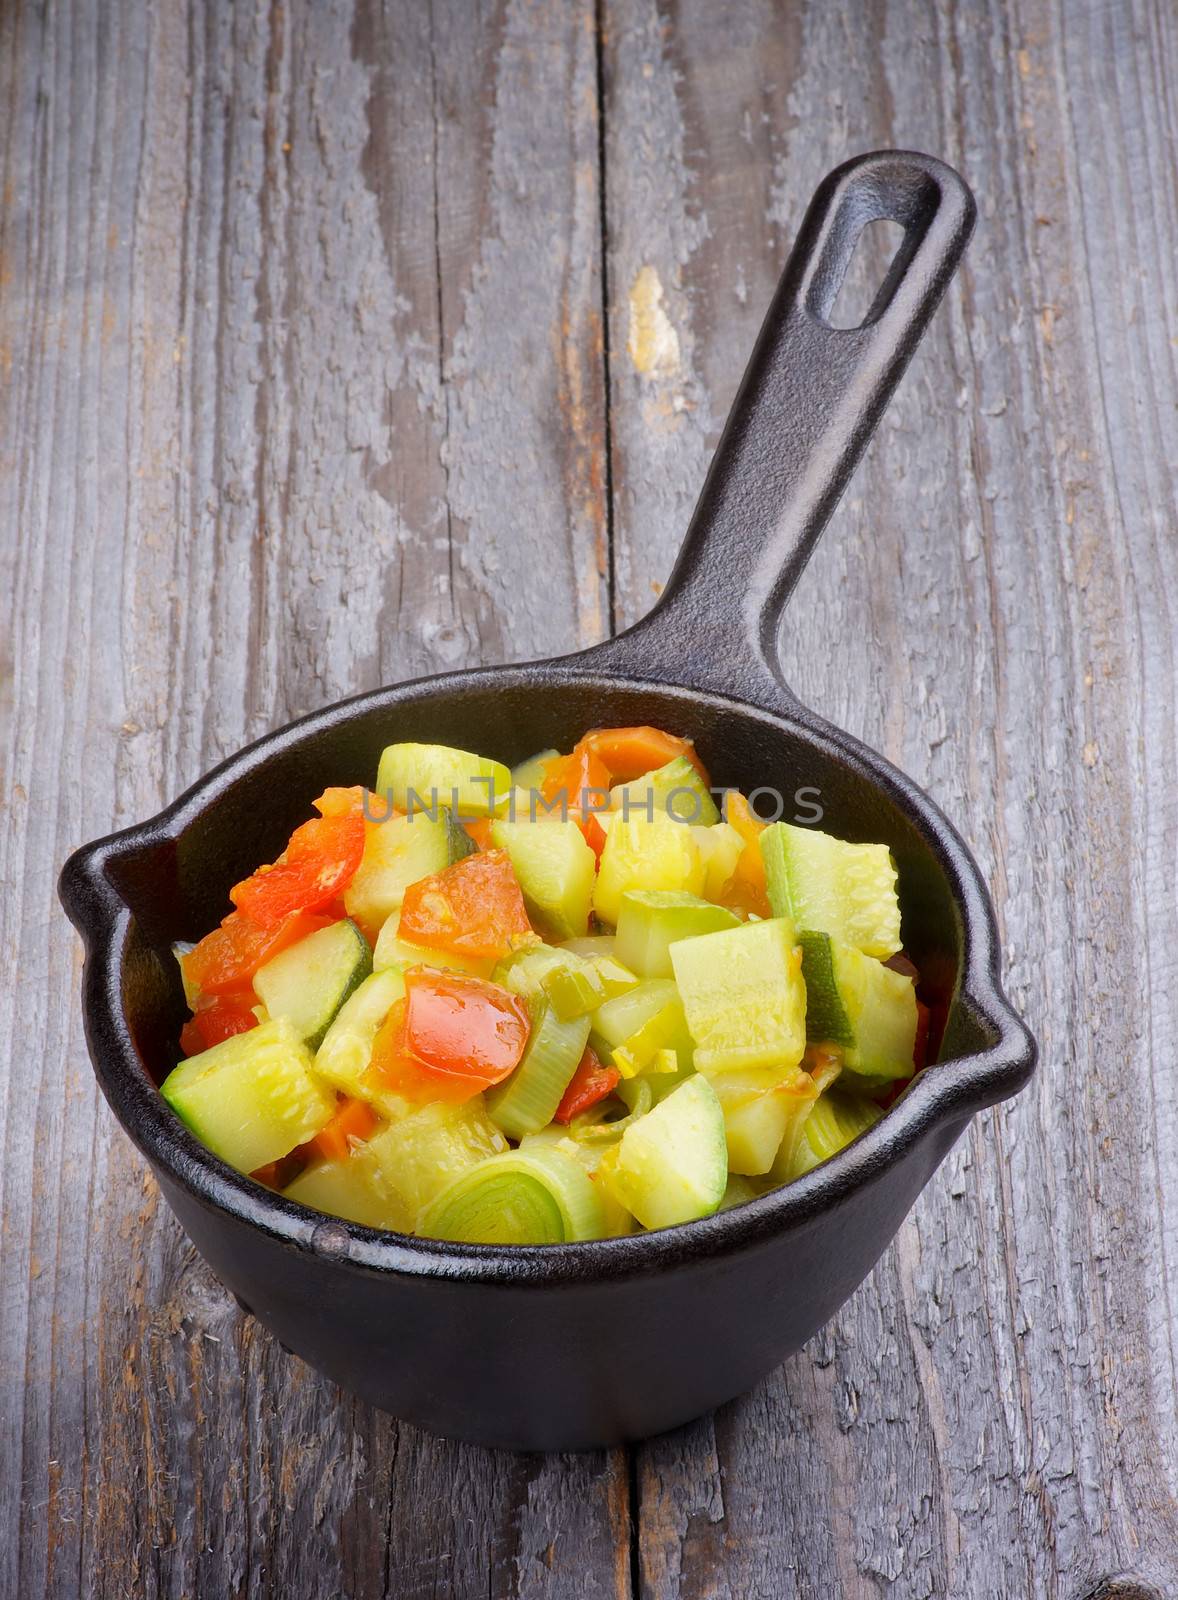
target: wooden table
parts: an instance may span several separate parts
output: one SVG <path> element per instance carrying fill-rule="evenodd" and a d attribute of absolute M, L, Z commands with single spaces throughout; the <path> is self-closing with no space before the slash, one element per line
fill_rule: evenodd
<path fill-rule="evenodd" d="M 443 1597 L 1154 1596 L 1178 1593 L 1178 1176 L 1175 649 L 1178 290 L 1178 12 L 1170 0 L 738 0 L 531 0 L 239 5 L 12 3 L 0 18 L 4 163 L 0 247 L 2 865 L 3 1255 L 0 1261 L 0 1597 Z M 1024 1098 L 976 1121 L 871 1278 L 823 1334 L 753 1394 L 680 1432 L 610 1456 L 515 1458 L 437 1441 L 350 1401 L 246 1320 L 189 1247 L 94 1089 L 78 1022 L 79 947 L 54 898 L 55 871 L 72 845 L 151 812 L 245 740 L 337 696 L 443 667 L 537 656 L 591 641 L 643 614 L 659 591 L 805 200 L 822 174 L 851 153 L 886 144 L 941 153 L 976 187 L 981 223 L 969 257 L 795 599 L 787 671 L 803 697 L 914 773 L 964 829 L 996 890 L 1012 995 L 1039 1031 L 1044 1067 Z"/>

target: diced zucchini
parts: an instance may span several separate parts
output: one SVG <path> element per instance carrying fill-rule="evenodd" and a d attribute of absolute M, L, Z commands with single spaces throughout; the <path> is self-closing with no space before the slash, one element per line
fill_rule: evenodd
<path fill-rule="evenodd" d="M 488 1157 L 505 1151 L 506 1143 L 487 1118 L 479 1095 L 464 1104 L 430 1103 L 397 1120 L 354 1149 L 344 1160 L 321 1161 L 310 1167 L 283 1192 L 304 1205 L 371 1226 L 411 1233 L 420 1210 L 453 1180 Z"/>
<path fill-rule="evenodd" d="M 806 1026 L 808 1037 L 815 1042 L 834 1042 L 842 1048 L 846 1068 L 862 1077 L 890 1081 L 913 1076 L 917 1012 L 914 981 L 852 947 L 833 941 L 826 933 L 804 932 L 800 935 L 807 1000 Z"/>
<path fill-rule="evenodd" d="M 372 971 L 372 953 L 363 935 L 353 921 L 345 919 L 320 929 L 285 949 L 258 970 L 252 984 L 271 1018 L 284 1018 L 291 1023 L 312 1050 L 317 1048 L 340 1008 Z"/>
<path fill-rule="evenodd" d="M 562 942 L 561 947 L 585 959 L 593 960 L 601 958 L 611 958 L 616 956 L 616 936 L 612 935 L 592 935 L 571 938 Z"/>
<path fill-rule="evenodd" d="M 492 844 L 508 853 L 522 892 L 529 918 L 544 939 L 555 942 L 586 934 L 596 874 L 596 857 L 576 822 L 553 820 L 496 820 L 491 827 Z"/>
<path fill-rule="evenodd" d="M 606 841 L 601 856 L 593 903 L 597 916 L 607 923 L 616 925 L 620 912 L 622 895 L 628 890 L 677 890 L 699 895 L 704 883 L 704 869 L 700 852 L 688 826 L 659 816 L 652 822 L 636 816 L 627 821 L 619 813 L 608 817 Z"/>
<path fill-rule="evenodd" d="M 644 978 L 669 977 L 673 974 L 669 946 L 679 940 L 739 926 L 741 921 L 731 912 L 697 896 L 679 891 L 629 890 L 622 897 L 617 929 L 617 955 L 623 963 Z"/>
<path fill-rule="evenodd" d="M 374 936 L 392 914 L 400 909 L 406 888 L 422 879 L 440 871 L 474 851 L 474 843 L 443 804 L 432 817 L 419 810 L 412 815 L 393 815 L 367 829 L 363 858 L 344 895 L 346 911 Z"/>
<path fill-rule="evenodd" d="M 853 844 L 816 830 L 779 822 L 764 830 L 759 840 L 766 871 L 768 895 L 775 916 L 789 916 L 797 929 L 820 932 L 884 961 L 901 949 L 900 917 L 896 868 L 888 848 L 881 844 Z"/>
<path fill-rule="evenodd" d="M 495 965 L 493 958 L 475 958 L 453 951 L 415 945 L 399 937 L 400 910 L 389 917 L 381 928 L 373 951 L 373 968 L 378 972 L 395 966 L 403 970 L 408 967 L 422 965 L 442 970 L 450 970 L 480 977 L 489 977 Z"/>
<path fill-rule="evenodd" d="M 392 967 L 374 973 L 363 982 L 341 1009 L 328 1030 L 316 1054 L 314 1066 L 317 1074 L 337 1089 L 371 1104 L 383 1117 L 396 1117 L 406 1114 L 408 1107 L 405 1100 L 368 1075 L 375 1038 L 393 1005 L 405 995 L 405 985 L 400 967 Z"/>
<path fill-rule="evenodd" d="M 421 743 L 401 743 L 387 746 L 381 755 L 377 780 L 377 793 L 383 797 L 390 795 L 397 810 L 408 812 L 412 803 L 420 815 L 422 808 L 432 810 L 438 805 L 453 809 L 459 817 L 491 815 L 496 808 L 496 798 L 501 799 L 512 787 L 512 772 L 501 762 L 447 746 Z"/>
<path fill-rule="evenodd" d="M 692 834 L 704 862 L 705 876 L 702 895 L 710 901 L 718 901 L 734 874 L 744 849 L 744 841 L 735 827 L 725 821 L 709 827 L 693 827 Z"/>
<path fill-rule="evenodd" d="M 638 983 L 635 987 L 602 1004 L 594 1015 L 591 1042 L 600 1055 L 608 1057 L 669 1004 L 679 1000 L 679 992 L 673 979 L 657 979 Z"/>
<path fill-rule="evenodd" d="M 710 1075 L 737 1068 L 776 1066 L 781 1072 L 800 1063 L 805 1047 L 806 992 L 801 973 L 801 952 L 793 943 L 793 929 L 787 921 L 774 918 L 678 942 L 671 947 L 672 963 L 694 1041 L 696 1070 Z"/>
<path fill-rule="evenodd" d="M 581 1163 L 556 1148 L 542 1145 L 504 1153 L 488 1160 L 451 1182 L 419 1215 L 417 1225 L 422 1236 L 469 1243 L 515 1245 L 538 1245 L 599 1238 L 605 1235 L 606 1219 L 598 1188 Z"/>
<path fill-rule="evenodd" d="M 729 1172 L 754 1176 L 769 1173 L 784 1142 L 795 1143 L 818 1096 L 818 1088 L 810 1074 L 797 1066 L 783 1073 L 776 1067 L 719 1073 L 712 1081 L 724 1113 L 729 1167 Z"/>
<path fill-rule="evenodd" d="M 528 758 L 510 770 L 511 783 L 517 789 L 527 792 L 541 789 L 550 763 L 558 759 L 561 753 L 554 749 L 546 749 Z"/>
<path fill-rule="evenodd" d="M 313 1057 L 297 1030 L 285 1019 L 275 1019 L 191 1057 L 174 1069 L 161 1086 L 161 1095 L 208 1149 L 239 1171 L 249 1173 L 284 1156 L 318 1132 L 335 1112 L 336 1096 L 313 1072 Z"/>
<path fill-rule="evenodd" d="M 720 1207 L 727 1181 L 727 1160 L 723 1111 L 711 1085 L 704 1077 L 691 1076 L 648 1113 L 627 1127 L 613 1161 L 602 1167 L 606 1182 L 616 1197 L 646 1228 L 661 1228 L 707 1216 Z"/>
<path fill-rule="evenodd" d="M 531 1018 L 531 1030 L 522 1060 L 510 1076 L 487 1093 L 487 1110 L 494 1123 L 515 1141 L 538 1130 L 551 1121 L 583 1055 L 591 1027 L 588 1014 L 562 1021 L 547 997 L 543 986 L 546 975 L 563 961 L 571 963 L 579 959 L 568 953 L 543 946 L 520 953 L 496 969 L 496 979 L 526 1000 Z"/>
<path fill-rule="evenodd" d="M 712 795 L 692 762 L 680 754 L 658 769 L 628 783 L 617 785 L 611 790 L 610 808 L 627 817 L 673 817 L 689 825 L 711 826 L 719 821 L 720 814 Z"/>

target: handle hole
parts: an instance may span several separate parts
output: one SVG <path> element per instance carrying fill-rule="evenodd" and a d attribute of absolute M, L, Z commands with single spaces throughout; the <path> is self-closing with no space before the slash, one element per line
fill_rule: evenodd
<path fill-rule="evenodd" d="M 859 329 L 868 321 L 887 280 L 893 264 L 906 235 L 906 229 L 898 222 L 885 218 L 876 218 L 865 223 L 857 236 L 845 274 L 825 319 L 831 328 L 842 331 Z"/>

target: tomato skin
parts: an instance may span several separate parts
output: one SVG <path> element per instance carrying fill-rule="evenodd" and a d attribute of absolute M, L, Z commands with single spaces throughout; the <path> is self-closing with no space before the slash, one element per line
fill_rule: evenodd
<path fill-rule="evenodd" d="M 251 990 L 217 996 L 208 1001 L 199 1003 L 195 1012 L 181 1030 L 180 1043 L 185 1055 L 190 1056 L 211 1048 L 238 1034 L 249 1031 L 258 1025 L 252 1008 L 257 1003 Z"/>
<path fill-rule="evenodd" d="M 508 954 L 523 938 L 532 934 L 521 891 L 506 851 L 492 848 L 466 857 L 438 873 L 420 880 L 405 891 L 398 930 L 401 938 L 421 947 L 450 951 L 477 958 L 498 959 Z"/>
<path fill-rule="evenodd" d="M 278 862 L 261 868 L 232 888 L 229 895 L 236 908 L 261 928 L 272 928 L 295 911 L 317 911 L 337 899 L 355 874 L 364 852 L 365 820 L 358 808 L 344 811 L 331 810 L 328 814 L 308 821 L 295 830 Z"/>
<path fill-rule="evenodd" d="M 229 993 L 248 988 L 256 971 L 279 952 L 335 919 L 326 916 L 296 911 L 272 927 L 262 928 L 236 910 L 182 958 L 187 981 L 204 995 Z"/>
<path fill-rule="evenodd" d="M 394 1006 L 377 1036 L 370 1068 L 385 1086 L 414 1099 L 444 1099 L 461 1102 L 509 1076 L 521 1060 L 531 1031 L 530 1015 L 523 999 L 498 985 L 477 977 L 416 966 L 405 972 L 406 997 Z"/>
<path fill-rule="evenodd" d="M 603 1065 L 592 1048 L 587 1046 L 579 1064 L 554 1114 L 554 1120 L 567 1125 L 576 1116 L 607 1096 L 616 1088 L 621 1076 L 617 1068 Z"/>
<path fill-rule="evenodd" d="M 582 740 L 570 755 L 556 759 L 549 764 L 541 788 L 542 800 L 560 820 L 575 820 L 599 859 L 607 836 L 599 814 L 608 809 L 610 772 L 591 747 Z"/>
<path fill-rule="evenodd" d="M 491 830 L 493 819 L 486 817 L 465 818 L 460 824 L 478 850 L 486 850 L 491 848 Z"/>
<path fill-rule="evenodd" d="M 619 783 L 631 781 L 663 766 L 681 754 L 691 762 L 706 785 L 710 785 L 709 776 L 691 741 L 650 726 L 593 729 L 585 734 L 579 744 L 591 750 L 609 771 L 610 781 Z"/>

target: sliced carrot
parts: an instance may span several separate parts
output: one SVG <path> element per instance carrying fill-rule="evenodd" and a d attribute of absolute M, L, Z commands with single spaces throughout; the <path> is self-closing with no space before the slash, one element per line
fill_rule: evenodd
<path fill-rule="evenodd" d="M 523 937 L 532 934 L 520 887 L 506 851 L 493 849 L 465 857 L 440 873 L 418 880 L 405 891 L 399 923 L 400 937 L 415 945 L 481 958 L 501 958 L 515 948 Z"/>
<path fill-rule="evenodd" d="M 582 737 L 580 745 L 591 749 L 607 768 L 613 782 L 626 782 L 643 776 L 681 755 L 690 760 L 705 783 L 709 784 L 709 776 L 691 741 L 650 726 L 593 729 Z"/>
<path fill-rule="evenodd" d="M 378 1120 L 376 1114 L 365 1101 L 354 1098 L 346 1098 L 341 1102 L 332 1118 L 309 1143 L 311 1151 L 326 1159 L 345 1159 L 351 1152 L 353 1142 L 363 1142 L 369 1137 Z"/>
<path fill-rule="evenodd" d="M 772 915 L 767 894 L 765 869 L 758 840 L 766 825 L 755 815 L 748 800 L 738 791 L 730 790 L 724 796 L 724 812 L 726 821 L 734 827 L 744 841 L 744 847 L 732 877 L 722 893 L 721 900 L 725 906 L 744 915 L 751 913 L 763 918 Z"/>
<path fill-rule="evenodd" d="M 577 822 L 584 836 L 599 858 L 605 842 L 605 831 L 598 814 L 608 807 L 611 775 L 606 765 L 583 739 L 570 755 L 556 759 L 549 764 L 541 789 L 542 799 L 553 815 Z"/>
<path fill-rule="evenodd" d="M 488 850 L 491 846 L 491 830 L 493 819 L 488 817 L 477 817 L 464 820 L 461 825 L 479 850 Z"/>

